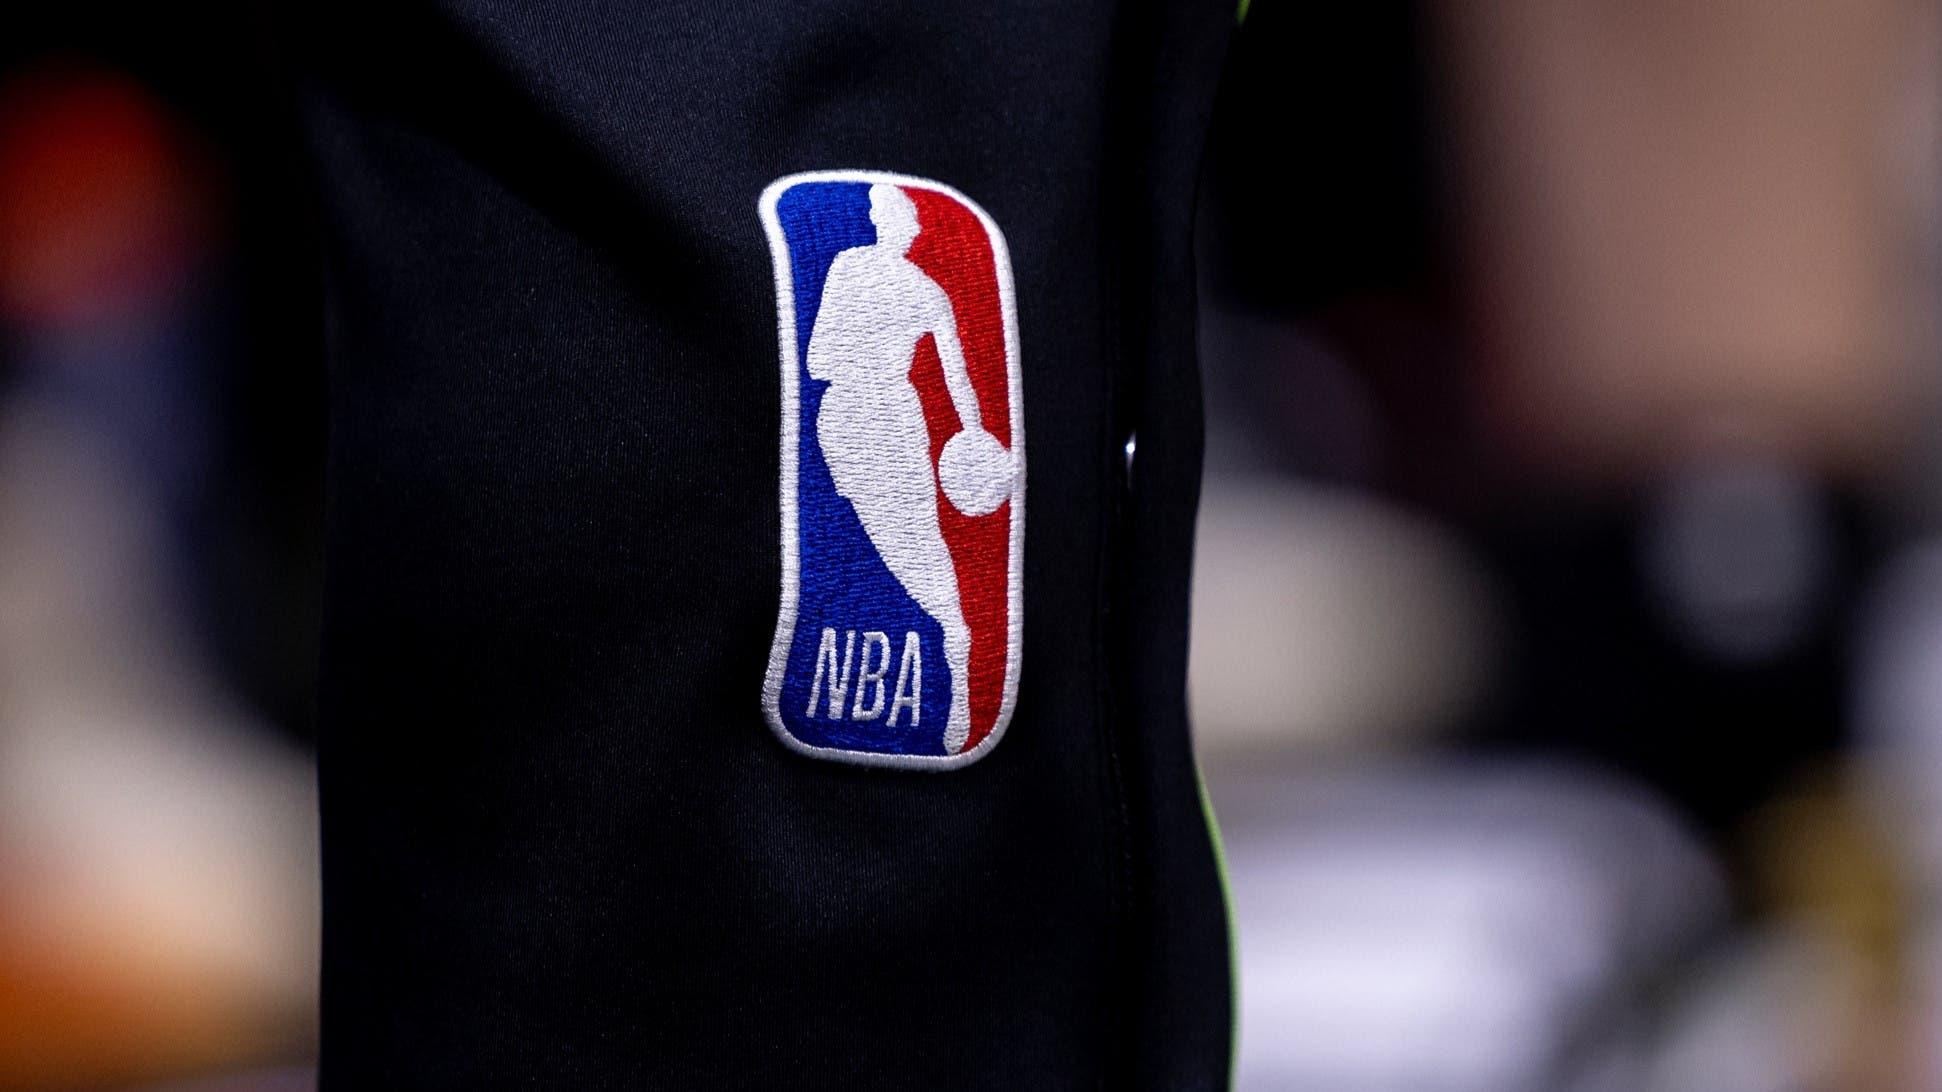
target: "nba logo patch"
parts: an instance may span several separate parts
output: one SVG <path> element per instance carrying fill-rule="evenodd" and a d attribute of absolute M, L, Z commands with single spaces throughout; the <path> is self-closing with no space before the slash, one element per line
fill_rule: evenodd
<path fill-rule="evenodd" d="M 787 175 L 765 189 L 759 207 L 774 261 L 781 360 L 781 604 L 762 697 L 768 722 L 783 743 L 804 754 L 865 764 L 940 769 L 974 762 L 997 743 L 1012 715 L 1020 666 L 1025 469 L 1018 330 L 1009 254 L 999 228 L 980 207 L 949 186 L 917 178 L 861 170 Z"/>

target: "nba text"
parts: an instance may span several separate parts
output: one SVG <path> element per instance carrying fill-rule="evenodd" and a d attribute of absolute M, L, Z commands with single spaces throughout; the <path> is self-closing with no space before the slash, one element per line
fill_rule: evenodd
<path fill-rule="evenodd" d="M 815 718 L 826 697 L 826 717 L 833 720 L 873 721 L 887 714 L 889 726 L 896 726 L 906 710 L 912 727 L 920 724 L 922 681 L 921 643 L 915 630 L 904 633 L 894 681 L 889 681 L 893 645 L 888 634 L 878 631 L 843 630 L 839 653 L 838 630 L 825 626 L 821 632 L 813 679 L 805 716 Z"/>

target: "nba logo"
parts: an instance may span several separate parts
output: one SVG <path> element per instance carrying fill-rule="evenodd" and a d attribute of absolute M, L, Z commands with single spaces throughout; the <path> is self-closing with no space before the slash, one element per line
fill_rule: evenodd
<path fill-rule="evenodd" d="M 1025 468 L 1018 332 L 1009 255 L 1000 229 L 980 207 L 949 186 L 917 178 L 860 170 L 789 175 L 766 187 L 759 206 L 774 261 L 781 357 L 781 604 L 764 687 L 766 719 L 783 743 L 804 754 L 865 764 L 939 769 L 974 762 L 997 743 L 1012 715 L 1020 664 Z"/>

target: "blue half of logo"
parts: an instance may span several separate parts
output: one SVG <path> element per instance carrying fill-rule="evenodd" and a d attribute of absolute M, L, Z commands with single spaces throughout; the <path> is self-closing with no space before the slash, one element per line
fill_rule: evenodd
<path fill-rule="evenodd" d="M 795 298 L 798 398 L 797 493 L 800 571 L 795 624 L 777 710 L 795 739 L 812 747 L 890 754 L 946 756 L 943 738 L 952 685 L 938 622 L 920 608 L 888 569 L 865 532 L 851 503 L 837 493 L 817 435 L 817 419 L 828 382 L 811 378 L 805 363 L 829 268 L 840 251 L 875 243 L 876 233 L 870 218 L 869 184 L 861 182 L 806 182 L 789 188 L 776 203 L 776 216 L 788 245 Z M 858 676 L 882 675 L 867 684 L 889 687 L 885 713 L 868 720 L 829 716 L 830 690 L 841 682 L 845 646 L 852 647 L 847 709 L 855 709 Z M 887 713 L 902 662 L 905 637 L 917 633 L 921 668 L 920 716 L 901 715 L 893 726 Z M 819 686 L 817 670 L 825 629 L 835 635 L 836 681 L 826 662 Z M 887 646 L 888 664 L 879 669 L 881 650 Z M 870 663 L 858 665 L 854 657 L 868 652 Z M 875 692 L 863 696 L 866 708 L 875 703 Z M 883 633 L 884 644 L 865 636 Z"/>

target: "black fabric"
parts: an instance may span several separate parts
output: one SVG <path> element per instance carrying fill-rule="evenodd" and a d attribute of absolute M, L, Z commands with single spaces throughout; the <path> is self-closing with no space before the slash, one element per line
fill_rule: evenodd
<path fill-rule="evenodd" d="M 1213 1089 L 1225 1086 L 1231 1017 L 1221 896 L 1196 793 L 1184 711 L 1187 576 L 1200 446 L 1189 257 L 1192 193 L 1207 105 L 1233 16 L 1226 1 L 1154 8 L 1102 2 L 499 5 L 329 5 L 297 19 L 327 233 L 331 417 L 321 748 L 325 871 L 322 1081 L 325 1088 Z M 1015 720 L 992 754 L 964 770 L 936 774 L 853 767 L 791 754 L 763 724 L 759 697 L 779 592 L 777 302 L 756 197 L 778 175 L 834 167 L 902 171 L 962 188 L 1005 230 L 1016 274 L 1029 463 L 1024 652 Z M 1137 433 L 1139 455 L 1129 481 L 1123 447 Z"/>

